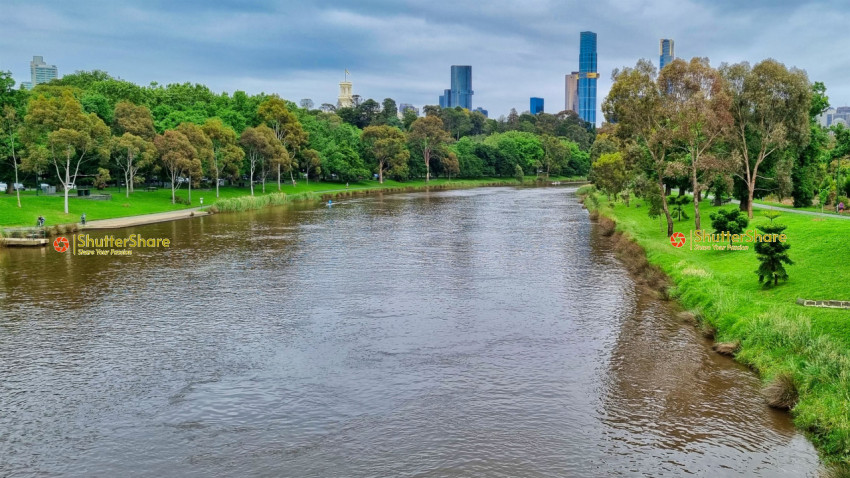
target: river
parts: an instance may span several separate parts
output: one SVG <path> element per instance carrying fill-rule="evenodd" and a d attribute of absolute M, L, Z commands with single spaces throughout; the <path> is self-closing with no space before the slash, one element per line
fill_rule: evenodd
<path fill-rule="evenodd" d="M 754 373 L 713 351 L 695 329 L 677 319 L 673 305 L 644 295 L 576 200 L 574 189 L 562 188 L 492 188 L 383 195 L 338 201 L 332 206 L 302 204 L 241 214 L 224 214 L 109 232 L 123 238 L 131 234 L 172 239 L 169 249 L 136 250 L 132 256 L 77 256 L 52 250 L 0 249 L 0 476 L 418 476 L 817 476 L 818 458 L 811 444 L 793 427 L 788 416 L 765 407 Z"/>

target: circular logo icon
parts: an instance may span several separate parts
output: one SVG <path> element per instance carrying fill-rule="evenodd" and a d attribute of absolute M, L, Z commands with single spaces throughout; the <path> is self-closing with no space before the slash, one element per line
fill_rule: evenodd
<path fill-rule="evenodd" d="M 684 234 L 680 232 L 674 232 L 670 237 L 670 241 L 673 246 L 677 248 L 681 248 L 685 245 L 686 239 Z"/>
<path fill-rule="evenodd" d="M 69 242 L 67 238 L 60 236 L 55 239 L 53 243 L 54 248 L 58 252 L 66 252 L 69 247 Z"/>

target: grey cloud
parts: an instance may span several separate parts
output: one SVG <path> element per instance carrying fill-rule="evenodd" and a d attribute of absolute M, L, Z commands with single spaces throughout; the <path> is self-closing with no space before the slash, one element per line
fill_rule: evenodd
<path fill-rule="evenodd" d="M 115 2 L 93 1 L 70 2 L 6 0 L 0 18 L 0 69 L 12 70 L 18 81 L 26 81 L 30 56 L 41 55 L 67 73 L 80 69 L 101 69 L 137 83 L 202 82 L 219 91 L 276 92 L 294 100 L 309 96 L 317 103 L 334 102 L 344 67 L 352 71 L 355 93 L 380 100 L 386 97 L 419 105 L 436 103 L 437 97 L 449 84 L 449 65 L 473 64 L 474 106 L 484 106 L 496 117 L 512 108 L 527 110 L 529 96 L 544 96 L 547 112 L 564 109 L 564 75 L 577 68 L 579 31 L 592 30 L 599 34 L 599 104 L 610 86 L 610 71 L 646 57 L 657 63 L 659 37 L 675 38 L 678 57 L 709 56 L 714 64 L 771 57 L 807 70 L 811 79 L 826 82 L 833 105 L 850 102 L 850 60 L 840 54 L 850 43 L 842 33 L 850 17 L 840 1 L 803 3 L 781 0 L 744 2 L 728 0 L 605 0 L 590 2 L 548 0 L 468 2 L 456 1 L 423 2 L 388 0 L 355 3 L 327 0 L 311 2 L 166 0 Z"/>

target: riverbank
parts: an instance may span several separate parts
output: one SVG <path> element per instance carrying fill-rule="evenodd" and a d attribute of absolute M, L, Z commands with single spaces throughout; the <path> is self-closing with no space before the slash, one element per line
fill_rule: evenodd
<path fill-rule="evenodd" d="M 78 224 L 81 214 L 85 213 L 89 222 L 100 220 L 139 216 L 166 212 L 188 210 L 202 206 L 208 206 L 224 200 L 247 197 L 251 197 L 249 188 L 229 187 L 220 187 L 218 199 L 214 189 L 198 189 L 192 190 L 192 204 L 171 204 L 171 190 L 166 188 L 151 190 L 140 188 L 126 197 L 126 191 L 110 187 L 97 193 L 111 195 L 111 199 L 97 200 L 80 198 L 73 196 L 69 198 L 69 214 L 64 213 L 64 197 L 60 194 L 44 196 L 28 190 L 22 194 L 21 201 L 22 207 L 18 209 L 15 195 L 0 194 L 0 227 L 33 227 L 39 215 L 45 217 L 45 226 L 50 227 L 58 225 Z M 347 185 L 335 182 L 301 182 L 294 186 L 290 183 L 283 183 L 279 192 L 275 183 L 266 183 L 266 193 L 261 193 L 259 185 L 255 185 L 255 197 L 284 193 L 293 201 L 298 197 L 306 198 L 311 194 L 320 196 L 327 195 L 358 194 L 381 191 L 452 187 L 476 187 L 497 184 L 518 184 L 513 178 L 482 178 L 478 179 L 434 179 L 427 183 L 423 180 L 401 182 L 386 180 L 382 185 L 375 181 L 364 181 Z M 188 200 L 188 193 L 185 188 L 177 191 L 177 197 Z M 550 182 L 576 180 L 582 178 L 551 178 Z M 534 178 L 526 178 L 525 184 L 535 183 Z"/>
<path fill-rule="evenodd" d="M 759 283 L 755 272 L 759 264 L 753 250 L 694 250 L 691 243 L 676 249 L 666 237 L 666 226 L 662 220 L 649 218 L 643 200 L 632 201 L 630 206 L 609 203 L 602 195 L 587 196 L 585 203 L 592 213 L 602 216 L 601 226 L 620 232 L 643 249 L 650 264 L 658 267 L 670 280 L 669 295 L 676 299 L 698 319 L 701 327 L 738 360 L 756 370 L 763 379 L 767 395 L 787 395 L 794 404 L 791 409 L 795 424 L 806 432 L 827 462 L 850 463 L 850 310 L 803 307 L 795 302 L 800 298 L 815 300 L 850 300 L 846 261 L 840 257 L 846 250 L 845 238 L 850 234 L 850 223 L 839 219 L 784 213 L 775 221 L 788 225 L 789 255 L 796 264 L 788 267 L 789 280 L 776 287 L 765 288 Z M 704 203 L 700 207 L 705 229 L 710 229 L 710 214 L 721 208 Z M 694 224 L 691 220 L 675 221 L 675 230 L 689 238 Z M 770 221 L 757 211 L 749 227 L 754 228 Z M 688 217 L 693 217 L 692 205 L 685 208 Z"/>

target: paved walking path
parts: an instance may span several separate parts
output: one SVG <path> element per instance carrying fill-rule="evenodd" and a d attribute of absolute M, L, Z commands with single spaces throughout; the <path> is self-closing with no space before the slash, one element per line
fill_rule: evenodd
<path fill-rule="evenodd" d="M 806 215 L 848 220 L 850 218 L 850 214 L 846 215 L 841 215 L 802 210 L 762 204 L 754 202 L 752 208 L 771 210 Z M 733 204 L 739 204 L 739 200 L 733 200 Z"/>
<path fill-rule="evenodd" d="M 118 218 L 88 221 L 82 229 L 92 230 L 105 229 L 112 229 L 128 227 L 163 222 L 193 217 L 208 215 L 209 213 L 205 211 L 200 211 L 201 207 L 180 210 Z"/>

